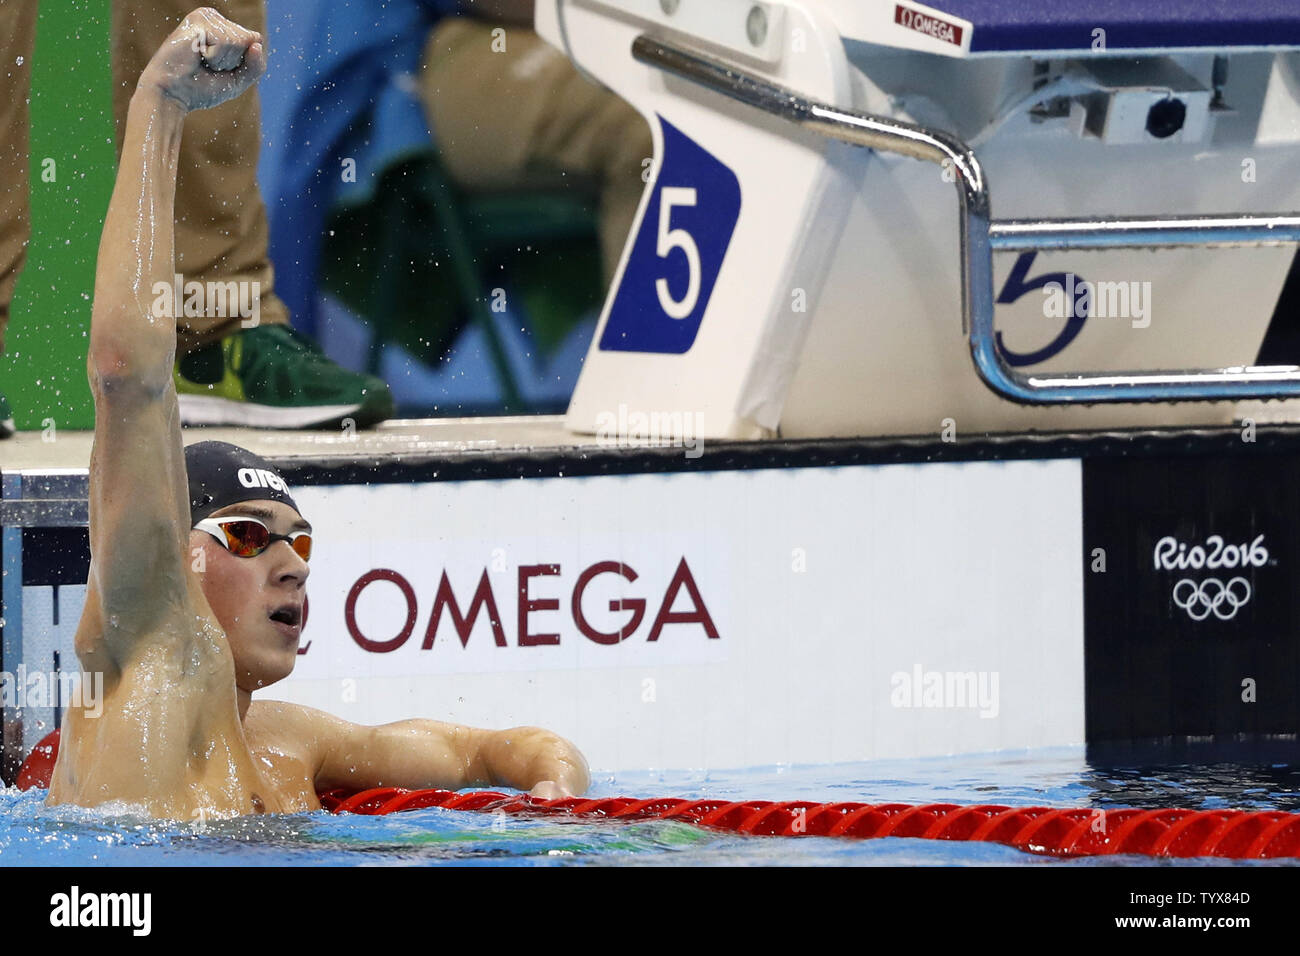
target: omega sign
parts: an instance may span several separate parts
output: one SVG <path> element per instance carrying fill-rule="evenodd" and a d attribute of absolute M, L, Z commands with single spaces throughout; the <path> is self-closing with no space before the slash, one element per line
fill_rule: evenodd
<path fill-rule="evenodd" d="M 613 560 L 599 561 L 587 567 L 568 586 L 560 564 L 520 565 L 511 580 L 516 587 L 517 611 L 512 624 L 515 647 L 560 645 L 562 634 L 544 631 L 544 627 L 555 627 L 555 617 L 546 618 L 548 625 L 532 619 L 536 613 L 561 610 L 561 599 L 554 594 L 567 592 L 567 610 L 577 635 L 597 645 L 616 645 L 642 632 L 646 642 L 657 642 L 667 626 L 687 629 L 714 641 L 720 636 L 684 556 L 661 597 L 654 603 L 655 612 L 647 627 L 643 627 L 654 596 L 615 599 L 609 602 L 610 612 L 625 612 L 627 616 L 615 630 L 600 630 L 585 614 L 583 600 L 588 588 L 601 575 L 616 575 L 631 583 L 639 576 L 630 566 Z M 421 614 L 420 600 L 410 580 L 395 570 L 379 568 L 364 573 L 350 588 L 343 611 L 348 632 L 359 647 L 371 653 L 388 653 L 403 647 L 414 634 Z M 488 569 L 484 567 L 471 595 L 464 589 L 458 596 L 444 569 L 432 599 L 432 606 L 422 634 L 421 649 L 431 650 L 444 619 L 463 647 L 467 647 L 477 621 L 486 620 L 495 646 L 505 647 L 512 645 Z M 405 604 L 405 621 L 396 634 L 363 633 L 355 612 L 361 593 L 378 581 L 395 584 Z M 684 609 L 672 610 L 680 597 Z M 545 578 L 560 578 L 559 582 L 546 582 Z"/>
<path fill-rule="evenodd" d="M 927 13 L 898 4 L 895 8 L 895 23 L 905 28 L 954 45 L 961 46 L 963 31 L 962 26 Z"/>

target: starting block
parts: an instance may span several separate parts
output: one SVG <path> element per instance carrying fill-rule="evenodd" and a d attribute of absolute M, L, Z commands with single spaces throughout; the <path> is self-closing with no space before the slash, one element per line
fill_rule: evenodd
<path fill-rule="evenodd" d="M 1151 8 L 1107 0 L 1038 4 L 1017 0 L 946 0 L 934 6 L 891 0 L 537 0 L 537 30 L 584 71 L 638 108 L 652 127 L 656 151 L 648 184 L 565 422 L 574 432 L 597 433 L 636 412 L 691 420 L 696 438 L 801 437 L 991 432 L 1225 424 L 1245 415 L 1300 420 L 1300 367 L 1254 365 L 1300 239 L 1300 7 L 1282 0 L 1243 0 L 1226 11 L 1190 0 L 1169 0 Z"/>

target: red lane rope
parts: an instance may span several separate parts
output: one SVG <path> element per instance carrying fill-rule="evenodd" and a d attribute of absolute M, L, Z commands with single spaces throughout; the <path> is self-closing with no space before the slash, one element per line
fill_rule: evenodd
<path fill-rule="evenodd" d="M 631 797 L 542 799 L 491 791 L 457 792 L 438 789 L 410 790 L 386 786 L 353 793 L 336 789 L 319 794 L 322 807 L 331 812 L 376 815 L 436 807 L 446 809 L 528 816 L 544 815 L 628 821 L 656 819 L 675 820 L 715 830 L 763 836 L 825 836 L 864 839 L 892 836 L 943 840 L 995 842 L 1033 853 L 1064 857 L 1134 854 L 1164 857 L 1212 857 L 1238 859 L 1300 857 L 1300 814 L 1269 811 L 1161 809 L 1157 810 L 1024 807 L 997 805 L 836 803 L 704 800 L 673 798 L 636 799 Z M 42 740 L 24 763 L 17 778 L 18 788 L 47 787 L 57 753 L 57 730 Z"/>
<path fill-rule="evenodd" d="M 1300 814 L 1266 811 L 1216 810 L 1211 811 L 1024 807 L 941 804 L 928 805 L 746 801 L 611 798 L 546 800 L 491 791 L 463 793 L 434 789 L 379 788 L 353 793 L 336 789 L 320 794 L 322 806 L 331 812 L 376 815 L 428 807 L 529 816 L 546 815 L 623 820 L 671 819 L 721 831 L 768 836 L 833 836 L 865 839 L 890 836 L 946 840 L 995 842 L 1033 853 L 1065 857 L 1130 854 L 1170 857 L 1214 857 L 1240 859 L 1300 857 Z"/>

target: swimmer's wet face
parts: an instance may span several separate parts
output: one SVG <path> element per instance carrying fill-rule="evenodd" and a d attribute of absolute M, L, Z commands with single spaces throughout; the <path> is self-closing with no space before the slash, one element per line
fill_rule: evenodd
<path fill-rule="evenodd" d="M 285 678 L 296 663 L 309 568 L 302 556 L 285 540 L 275 540 L 259 554 L 246 558 L 228 549 L 209 532 L 195 529 L 190 532 L 191 554 L 202 559 L 195 564 L 203 569 L 198 575 L 208 603 L 225 633 L 234 659 L 237 686 L 250 693 Z M 262 522 L 274 535 L 288 536 L 311 527 L 293 508 L 281 501 L 258 500 L 233 503 L 211 514 L 210 519 L 230 516 L 253 517 Z"/>

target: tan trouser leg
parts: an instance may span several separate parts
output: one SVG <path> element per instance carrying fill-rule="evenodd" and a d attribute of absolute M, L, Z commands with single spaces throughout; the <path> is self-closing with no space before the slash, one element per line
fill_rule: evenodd
<path fill-rule="evenodd" d="M 176 202 L 176 268 L 185 281 L 256 282 L 260 291 L 260 324 L 288 322 L 287 309 L 273 291 L 273 270 L 267 254 L 268 224 L 256 177 L 260 132 L 260 105 L 254 90 L 216 108 L 192 113 L 186 120 L 179 162 Z M 112 15 L 113 102 L 119 148 L 124 130 L 127 108 L 142 69 L 164 39 L 197 4 L 194 0 L 113 0 Z M 184 352 L 240 329 L 241 316 L 234 314 L 223 317 L 184 318 L 178 328 L 178 349 Z M 245 27 L 265 32 L 264 0 L 206 0 L 218 12 Z"/>
<path fill-rule="evenodd" d="M 515 185 L 535 172 L 549 170 L 560 182 L 559 173 L 593 176 L 601 186 L 600 234 L 606 278 L 613 275 L 644 188 L 643 161 L 653 156 L 651 132 L 640 114 L 611 92 L 582 77 L 564 55 L 525 27 L 506 26 L 494 37 L 495 24 L 461 17 L 442 20 L 426 45 L 420 90 L 447 171 L 459 184 L 473 189 Z M 493 52 L 494 41 L 505 43 L 505 52 Z"/>
<path fill-rule="evenodd" d="M 28 104 L 37 15 L 37 0 L 0 0 L 0 352 L 4 352 L 4 335 L 17 278 L 24 265 L 30 233 L 29 167 L 29 115 Z"/>

